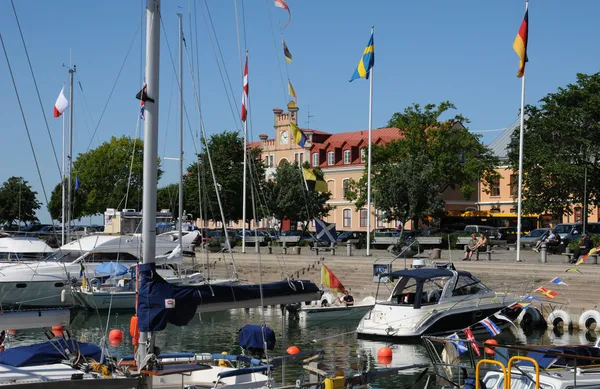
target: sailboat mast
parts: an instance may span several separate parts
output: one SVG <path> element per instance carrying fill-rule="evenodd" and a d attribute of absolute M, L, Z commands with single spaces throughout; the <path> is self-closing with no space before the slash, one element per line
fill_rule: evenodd
<path fill-rule="evenodd" d="M 72 69 L 69 69 L 70 89 L 70 95 L 69 102 L 70 100 L 69 117 L 69 146 L 68 161 L 69 165 L 68 174 L 68 183 L 67 188 L 68 192 L 67 211 L 67 225 L 63 227 L 63 232 L 65 227 L 67 228 L 67 241 L 70 241 L 70 230 L 72 215 L 72 171 L 73 157 L 72 153 L 73 145 L 73 117 L 74 99 L 73 76 L 76 71 L 76 67 L 74 64 Z"/>
<path fill-rule="evenodd" d="M 182 61 L 183 53 L 183 42 L 182 19 L 182 14 L 178 12 L 179 40 L 179 118 L 180 144 L 179 167 L 179 199 L 178 205 L 179 213 L 178 217 L 179 219 L 178 240 L 181 250 L 183 250 L 182 241 L 183 203 L 183 129 L 183 59 Z"/>
<path fill-rule="evenodd" d="M 142 247 L 143 263 L 151 263 L 155 262 L 156 244 L 156 225 L 158 138 L 159 68 L 160 46 L 160 0 L 147 0 L 146 9 L 146 70 L 145 74 L 148 100 L 145 102 L 143 175 L 143 186 Z M 140 332 L 139 344 L 138 363 L 139 368 L 143 368 L 141 364 L 145 357 L 146 350 L 153 349 L 153 341 L 146 332 Z"/>
<path fill-rule="evenodd" d="M 61 246 L 65 245 L 65 233 L 66 207 L 65 209 L 66 201 L 66 195 L 65 178 L 66 174 L 65 167 L 66 166 L 65 159 L 65 136 L 66 124 L 65 115 L 62 115 L 62 158 L 61 177 L 62 189 L 61 204 L 62 208 L 61 217 Z"/>

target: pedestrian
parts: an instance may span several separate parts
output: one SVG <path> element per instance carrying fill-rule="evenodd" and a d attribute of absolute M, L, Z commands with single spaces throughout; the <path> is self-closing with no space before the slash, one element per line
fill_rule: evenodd
<path fill-rule="evenodd" d="M 482 232 L 476 246 L 476 261 L 479 261 L 479 253 L 483 251 L 485 253 L 488 249 L 488 239 L 485 233 Z"/>
<path fill-rule="evenodd" d="M 572 259 L 569 262 L 573 264 L 577 262 L 580 256 L 584 255 L 589 253 L 593 246 L 592 242 L 588 236 L 586 235 L 588 234 L 582 234 L 582 236 L 580 240 L 579 247 L 574 251 Z"/>
<path fill-rule="evenodd" d="M 466 246 L 465 244 L 465 249 L 464 256 L 462 260 L 465 261 L 470 261 L 473 253 L 476 249 L 477 244 L 478 240 L 477 235 L 476 233 L 472 233 L 471 236 L 471 240 Z"/>

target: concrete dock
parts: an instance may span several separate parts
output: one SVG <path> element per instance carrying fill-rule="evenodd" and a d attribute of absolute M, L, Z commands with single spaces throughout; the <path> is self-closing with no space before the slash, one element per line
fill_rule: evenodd
<path fill-rule="evenodd" d="M 529 250 L 521 252 L 521 262 L 516 262 L 516 250 L 494 249 L 491 261 L 485 260 L 483 254 L 478 261 L 462 261 L 463 252 L 458 250 L 442 250 L 440 260 L 430 260 L 431 253 L 425 250 L 420 256 L 428 265 L 432 262 L 453 262 L 457 269 L 469 271 L 479 278 L 488 286 L 499 292 L 507 291 L 521 295 L 531 294 L 544 302 L 544 315 L 555 309 L 562 309 L 574 314 L 597 307 L 600 278 L 600 265 L 593 264 L 591 260 L 577 267 L 579 271 L 564 272 L 572 266 L 563 255 L 548 255 L 547 263 L 540 263 L 540 254 Z M 301 254 L 297 254 L 289 248 L 287 254 L 282 254 L 282 247 L 273 247 L 273 253 L 269 255 L 266 247 L 261 247 L 261 253 L 256 255 L 254 247 L 247 248 L 247 253 L 241 253 L 241 247 L 235 247 L 233 255 L 240 278 L 253 283 L 260 283 L 259 260 L 262 267 L 262 282 L 280 281 L 288 276 L 298 279 L 305 279 L 320 284 L 320 272 L 322 263 L 326 264 L 357 299 L 376 294 L 378 283 L 373 281 L 373 263 L 390 263 L 394 258 L 389 252 L 374 249 L 368 258 L 364 250 L 356 250 L 352 256 L 347 256 L 346 247 L 338 249 L 335 255 L 330 252 L 316 252 L 307 247 L 302 247 Z M 209 274 L 210 278 L 226 277 L 231 270 L 231 253 L 207 253 L 203 251 L 197 251 L 195 260 L 196 268 Z M 558 293 L 557 297 L 551 300 L 533 291 L 541 285 Z M 400 270 L 405 268 L 404 258 L 398 258 L 392 264 L 394 270 Z M 381 286 L 379 298 L 385 298 L 390 292 L 389 286 Z M 557 276 L 569 285 L 559 285 L 549 282 Z M 406 265 L 409 269 L 414 258 L 407 258 Z"/>

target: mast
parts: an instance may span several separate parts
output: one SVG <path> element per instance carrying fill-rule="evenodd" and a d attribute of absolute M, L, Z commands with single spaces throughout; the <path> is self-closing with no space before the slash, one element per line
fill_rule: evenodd
<path fill-rule="evenodd" d="M 155 262 L 156 242 L 156 223 L 157 189 L 158 131 L 159 74 L 160 38 L 160 0 L 147 0 L 146 9 L 146 68 L 145 75 L 147 86 L 148 99 L 145 103 L 144 138 L 143 181 L 142 238 L 143 244 L 142 249 L 143 263 L 151 263 Z M 142 364 L 146 356 L 146 350 L 153 351 L 153 339 L 145 332 L 140 332 L 138 355 L 138 368 L 143 369 Z M 151 380 L 147 380 L 147 385 L 151 385 Z"/>
<path fill-rule="evenodd" d="M 65 196 L 66 198 L 65 175 L 65 165 L 66 167 L 65 158 L 65 134 L 66 126 L 65 115 L 62 115 L 62 160 L 61 175 L 62 187 L 61 204 L 62 208 L 61 217 L 61 224 L 62 228 L 61 235 L 61 246 L 65 245 L 65 230 L 66 208 L 65 210 L 66 201 Z"/>
<path fill-rule="evenodd" d="M 243 208 L 243 212 L 242 219 L 243 223 L 242 230 L 242 253 L 246 253 L 246 219 L 247 197 L 247 146 L 248 142 L 247 135 L 247 121 L 246 114 L 242 112 L 243 127 L 244 137 L 243 144 L 244 142 L 243 159 Z M 243 104 L 247 104 L 247 98 L 248 100 L 247 92 L 247 88 L 248 76 L 244 70 L 243 79 L 243 100 L 246 100 L 242 102 L 243 106 L 242 110 L 249 108 Z M 246 49 L 246 69 L 247 71 L 248 57 L 248 52 Z"/>
<path fill-rule="evenodd" d="M 369 256 L 371 255 L 370 251 L 371 247 L 371 213 L 371 172 L 372 160 L 371 156 L 372 148 L 372 119 L 373 85 L 373 76 L 374 70 L 372 66 L 370 70 L 369 89 L 369 116 L 368 139 L 368 151 L 367 194 L 367 220 L 366 255 Z M 371 37 L 374 33 L 374 26 L 372 26 L 372 32 Z M 415 229 L 417 227 L 412 227 Z"/>
<path fill-rule="evenodd" d="M 73 69 L 69 68 L 70 90 L 70 97 L 69 120 L 69 145 L 68 162 L 69 166 L 68 171 L 68 180 L 67 191 L 68 195 L 67 208 L 67 241 L 70 241 L 70 230 L 72 214 L 72 166 L 73 160 L 72 156 L 73 140 L 73 112 L 74 102 L 73 95 L 74 91 L 73 84 L 73 76 L 76 71 L 76 65 L 73 65 Z M 65 226 L 63 224 L 63 237 L 64 235 L 64 230 Z"/>
<path fill-rule="evenodd" d="M 178 241 L 181 250 L 183 250 L 182 241 L 183 234 L 182 233 L 183 211 L 183 63 L 182 59 L 183 51 L 183 42 L 182 19 L 182 14 L 178 12 L 178 20 L 179 32 L 178 36 L 179 40 L 179 97 L 180 101 L 179 112 L 180 149 L 179 162 L 179 200 L 178 204 L 179 212 L 178 219 L 179 217 Z"/>

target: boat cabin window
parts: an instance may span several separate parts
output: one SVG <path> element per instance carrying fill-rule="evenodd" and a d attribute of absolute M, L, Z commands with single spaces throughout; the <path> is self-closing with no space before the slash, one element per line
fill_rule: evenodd
<path fill-rule="evenodd" d="M 70 263 L 74 261 L 83 255 L 84 253 L 80 251 L 58 251 L 51 254 L 47 257 L 44 259 L 47 261 L 55 261 L 59 262 Z"/>
<path fill-rule="evenodd" d="M 460 275 L 452 292 L 452 296 L 461 296 L 477 294 L 483 292 L 488 292 L 489 290 L 486 286 L 481 283 L 476 277 L 470 276 Z"/>
<path fill-rule="evenodd" d="M 84 258 L 86 262 L 136 262 L 139 260 L 134 255 L 124 252 L 92 252 Z"/>
<path fill-rule="evenodd" d="M 28 252 L 24 253 L 6 252 L 0 252 L 0 261 L 16 261 L 39 260 L 44 258 L 48 254 L 42 253 Z"/>
<path fill-rule="evenodd" d="M 450 277 L 435 277 L 424 280 L 417 280 L 411 277 L 402 277 L 396 284 L 390 302 L 401 305 L 406 305 L 418 307 L 428 305 L 437 304 L 440 300 L 444 288 Z"/>

